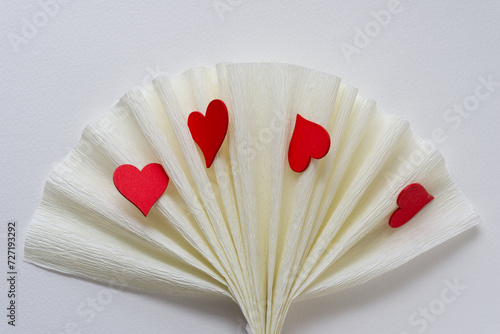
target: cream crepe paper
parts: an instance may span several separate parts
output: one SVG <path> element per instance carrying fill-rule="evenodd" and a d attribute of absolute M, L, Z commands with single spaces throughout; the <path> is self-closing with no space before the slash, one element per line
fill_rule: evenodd
<path fill-rule="evenodd" d="M 357 89 L 341 84 L 339 77 L 293 65 L 272 63 L 224 64 L 211 68 L 196 68 L 174 77 L 160 76 L 148 87 L 127 93 L 112 110 L 86 128 L 78 145 L 52 173 L 47 181 L 42 202 L 30 226 L 25 245 L 25 260 L 39 266 L 104 282 L 123 284 L 155 293 L 202 294 L 231 298 L 239 305 L 254 334 L 279 333 L 292 300 L 321 296 L 363 283 L 401 265 L 429 249 L 477 224 L 480 218 L 448 175 L 442 156 L 430 145 L 415 137 L 406 122 L 379 112 L 374 101 L 359 95 Z M 122 164 L 132 164 L 140 169 L 153 162 L 161 163 L 171 179 L 168 188 L 146 217 L 117 191 L 113 183 L 113 171 Z M 222 99 L 229 109 L 229 127 L 227 136 L 210 169 L 205 168 L 203 155 L 194 142 L 187 126 L 187 118 L 192 111 L 204 112 L 212 99 Z M 322 160 L 313 160 L 304 173 L 294 173 L 288 165 L 287 152 L 297 113 L 327 129 L 331 137 L 331 150 Z M 388 219 L 397 207 L 396 200 L 402 189 L 415 182 L 423 185 L 435 199 L 405 225 L 396 229 L 389 228 Z"/>

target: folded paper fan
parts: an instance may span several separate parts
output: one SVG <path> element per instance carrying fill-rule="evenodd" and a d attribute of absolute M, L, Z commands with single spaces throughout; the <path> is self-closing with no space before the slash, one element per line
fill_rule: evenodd
<path fill-rule="evenodd" d="M 130 287 L 158 293 L 199 294 L 223 296 L 233 299 L 240 307 L 254 334 L 279 333 L 292 300 L 324 295 L 363 283 L 394 268 L 478 223 L 478 215 L 448 175 L 442 156 L 431 146 L 413 135 L 407 122 L 379 112 L 373 100 L 358 95 L 357 89 L 341 84 L 339 77 L 293 65 L 270 63 L 224 64 L 211 68 L 196 68 L 174 77 L 160 76 L 150 86 L 127 93 L 109 113 L 86 128 L 78 145 L 51 174 L 46 184 L 43 199 L 30 226 L 25 245 L 25 260 L 39 266 L 104 282 L 119 282 Z"/>

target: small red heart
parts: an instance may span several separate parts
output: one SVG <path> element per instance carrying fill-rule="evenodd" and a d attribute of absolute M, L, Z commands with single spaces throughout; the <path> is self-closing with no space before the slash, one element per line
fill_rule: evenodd
<path fill-rule="evenodd" d="M 403 189 L 398 197 L 397 202 L 399 208 L 395 210 L 395 211 L 390 218 L 389 225 L 393 228 L 397 228 L 405 224 L 411 219 L 431 201 L 434 199 L 421 184 L 415 183 L 410 185 Z"/>
<path fill-rule="evenodd" d="M 307 168 L 310 162 L 311 158 L 317 159 L 321 159 L 328 153 L 330 146 L 330 137 L 327 131 L 323 127 L 316 123 L 307 120 L 297 113 L 296 123 L 290 143 L 288 155 L 289 164 L 292 170 L 296 172 L 302 172 Z"/>
<path fill-rule="evenodd" d="M 157 163 L 152 163 L 144 167 L 142 171 L 132 165 L 120 165 L 115 171 L 113 177 L 114 184 L 120 193 L 131 202 L 146 216 L 147 216 L 151 208 L 154 204 L 161 196 L 167 188 L 169 182 L 169 178 L 162 166 Z"/>
<path fill-rule="evenodd" d="M 228 110 L 223 100 L 215 99 L 209 103 L 205 116 L 201 113 L 197 111 L 191 113 L 188 118 L 188 126 L 192 135 L 193 139 L 197 144 L 203 153 L 205 158 L 207 169 L 211 166 L 216 155 L 225 138 L 228 127 Z"/>

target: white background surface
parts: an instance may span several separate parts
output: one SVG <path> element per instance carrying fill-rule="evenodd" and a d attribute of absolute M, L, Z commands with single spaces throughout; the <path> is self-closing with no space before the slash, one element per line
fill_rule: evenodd
<path fill-rule="evenodd" d="M 447 139 L 437 145 L 446 157 L 450 173 L 481 214 L 482 224 L 401 267 L 362 286 L 327 297 L 298 303 L 291 308 L 283 333 L 416 333 L 424 327 L 410 323 L 409 316 L 440 298 L 445 279 L 455 279 L 467 288 L 425 327 L 424 333 L 500 333 L 499 249 L 500 184 L 499 175 L 500 86 L 459 124 L 445 121 L 442 116 L 454 105 L 470 101 L 481 78 L 490 76 L 500 83 L 500 6 L 498 1 L 431 1 L 401 0 L 401 10 L 348 61 L 341 51 L 341 43 L 353 45 L 357 27 L 363 29 L 374 20 L 372 12 L 386 9 L 390 1 L 309 1 L 192 0 L 188 1 L 84 1 L 72 1 L 60 6 L 36 32 L 16 48 L 9 39 L 16 35 L 22 37 L 23 26 L 44 10 L 39 1 L 3 2 L 0 6 L 0 142 L 1 148 L 0 277 L 6 276 L 6 225 L 9 220 L 18 220 L 19 258 L 27 227 L 41 198 L 44 182 L 55 161 L 61 160 L 77 142 L 85 125 L 113 105 L 122 94 L 159 73 L 173 74 L 197 65 L 212 65 L 218 62 L 276 60 L 298 64 L 336 74 L 368 96 L 377 100 L 381 110 L 409 120 L 415 133 L 429 139 L 435 129 L 442 129 Z M 113 300 L 88 321 L 77 313 L 77 309 L 102 293 L 104 286 L 51 272 L 22 262 L 18 259 L 18 325 L 13 329 L 6 324 L 7 284 L 2 277 L 0 285 L 0 333 L 71 333 L 71 323 L 76 324 L 78 333 L 244 333 L 245 320 L 232 302 L 160 297 L 125 291 L 113 294 Z M 230 4 L 219 16 L 214 4 Z"/>

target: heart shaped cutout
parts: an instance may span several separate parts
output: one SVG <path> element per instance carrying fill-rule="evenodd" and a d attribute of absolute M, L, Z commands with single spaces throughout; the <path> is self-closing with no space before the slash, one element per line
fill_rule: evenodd
<path fill-rule="evenodd" d="M 403 189 L 398 197 L 397 202 L 399 207 L 391 216 L 389 221 L 389 225 L 393 228 L 397 228 L 405 224 L 415 216 L 419 212 L 431 201 L 434 199 L 421 184 L 415 183 L 410 185 Z"/>
<path fill-rule="evenodd" d="M 291 169 L 296 172 L 302 172 L 307 168 L 310 162 L 311 158 L 317 159 L 321 159 L 328 153 L 331 143 L 329 134 L 323 127 L 318 124 L 305 119 L 301 115 L 297 114 L 295 126 L 290 143 L 288 154 L 288 159 Z"/>
<path fill-rule="evenodd" d="M 113 174 L 113 180 L 116 187 L 119 192 L 132 203 L 146 216 L 147 216 L 151 208 L 154 204 L 161 196 L 167 188 L 169 182 L 169 178 L 162 166 L 157 163 L 152 163 L 144 167 L 141 172 L 136 166 L 126 164 L 118 167 Z"/>
<path fill-rule="evenodd" d="M 188 124 L 192 137 L 203 153 L 207 168 L 210 168 L 217 153 L 225 138 L 228 127 L 228 112 L 225 104 L 222 100 L 217 99 L 210 101 L 205 115 L 197 111 L 191 113 L 188 118 Z"/>

